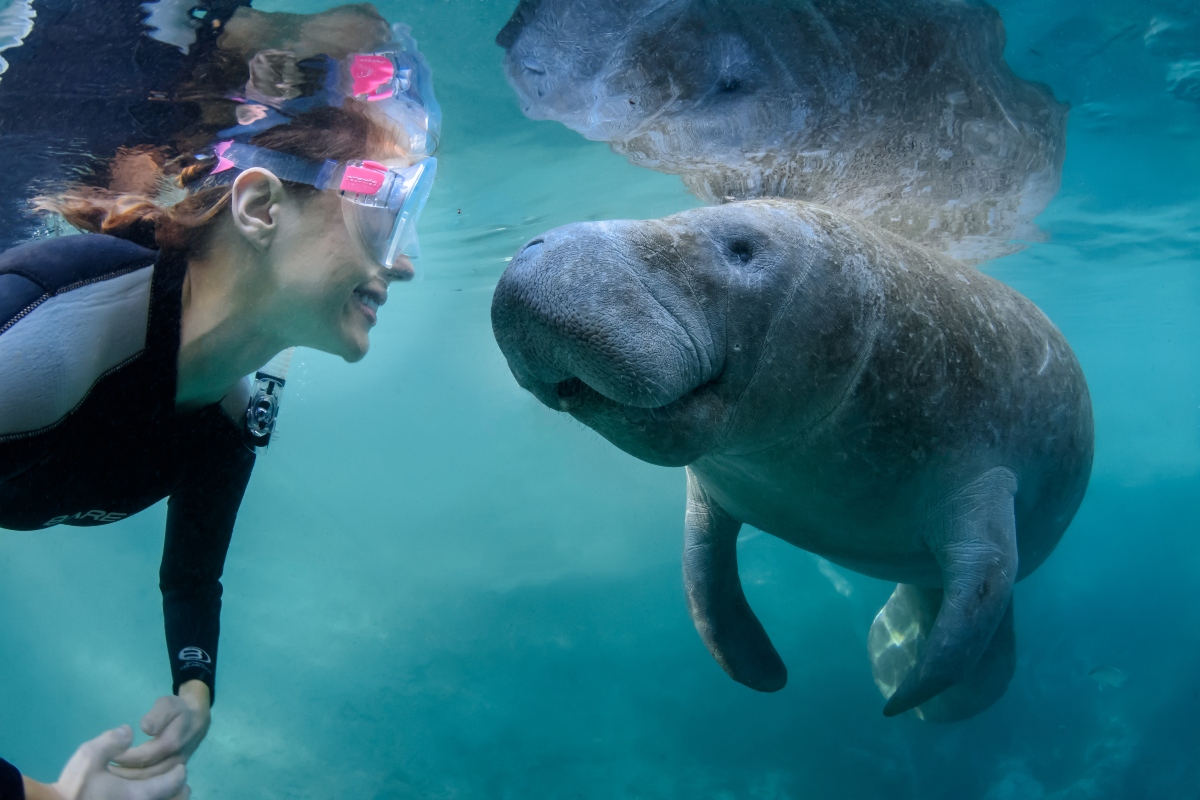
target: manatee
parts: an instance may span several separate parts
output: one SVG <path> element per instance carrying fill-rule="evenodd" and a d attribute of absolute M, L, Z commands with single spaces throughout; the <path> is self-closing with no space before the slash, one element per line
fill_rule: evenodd
<path fill-rule="evenodd" d="M 853 571 L 901 584 L 880 617 L 901 633 L 872 632 L 872 652 L 889 716 L 919 707 L 926 718 L 952 720 L 978 713 L 1002 694 L 1014 669 L 1012 587 L 1044 562 L 1067 528 L 1085 494 L 1093 455 L 1093 416 L 1083 371 L 1062 334 L 1030 300 L 985 274 L 839 211 L 799 201 L 763 199 L 689 210 L 661 220 L 579 223 L 555 229 L 524 244 L 498 282 L 492 304 L 493 331 L 516 381 L 548 407 L 569 414 L 623 450 L 649 463 L 686 467 L 687 503 L 683 565 L 687 601 L 695 627 L 717 662 L 733 679 L 765 693 L 784 687 L 787 670 L 742 592 L 737 569 L 736 539 L 745 524 Z"/>
<path fill-rule="evenodd" d="M 1046 87 L 1015 77 L 1003 59 L 1004 29 L 996 10 L 971 0 L 524 0 L 496 39 L 506 50 L 504 69 L 527 117 L 559 121 L 590 139 L 603 141 L 638 165 L 682 176 L 687 189 L 709 204 L 767 196 L 803 199 L 840 208 L 954 257 L 974 262 L 1019 250 L 1013 238 L 1039 238 L 1033 220 L 1058 190 L 1064 156 L 1067 109 Z"/>

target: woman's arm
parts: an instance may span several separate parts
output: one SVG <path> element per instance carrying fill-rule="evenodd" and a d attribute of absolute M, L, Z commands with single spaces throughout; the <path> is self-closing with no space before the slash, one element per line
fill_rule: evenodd
<path fill-rule="evenodd" d="M 204 682 L 214 699 L 222 588 L 220 580 L 235 521 L 256 457 L 241 442 L 240 433 L 217 407 L 206 410 L 205 445 L 191 456 L 184 486 L 172 495 L 168 504 L 167 533 L 160 573 L 168 653 L 171 660 L 174 692 L 190 679 Z"/>
<path fill-rule="evenodd" d="M 185 483 L 168 502 L 167 533 L 160 575 L 166 634 L 176 696 L 160 698 L 142 721 L 143 731 L 156 737 L 116 759 L 116 774 L 134 779 L 158 774 L 178 763 L 185 763 L 206 735 L 209 725 L 209 708 L 214 698 L 222 590 L 220 580 L 238 510 L 256 457 L 242 443 L 238 431 L 218 408 L 206 409 L 196 441 L 201 442 L 190 455 Z"/>

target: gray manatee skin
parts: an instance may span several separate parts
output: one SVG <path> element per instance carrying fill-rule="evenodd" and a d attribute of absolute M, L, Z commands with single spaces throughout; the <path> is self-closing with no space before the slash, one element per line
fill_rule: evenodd
<path fill-rule="evenodd" d="M 922 656 L 942 600 L 942 590 L 899 584 L 872 624 L 868 636 L 868 651 L 876 684 L 885 697 L 890 698 Z M 913 710 L 924 721 L 940 723 L 954 722 L 969 718 L 988 708 L 1004 694 L 1015 671 L 1016 659 L 1012 601 L 975 668 L 960 681 Z"/>
<path fill-rule="evenodd" d="M 988 666 L 991 637 L 1010 613 L 1011 587 L 1045 561 L 1073 518 L 1086 490 L 1093 453 L 1093 417 L 1083 372 L 1059 330 L 1030 302 L 1009 286 L 838 211 L 802 202 L 769 199 L 695 209 L 660 220 L 583 223 L 558 228 L 529 242 L 515 256 L 496 287 L 492 310 L 494 334 L 518 383 L 552 409 L 567 412 L 623 450 L 653 464 L 687 467 L 684 574 L 692 620 L 716 659 L 737 681 L 770 692 L 786 683 L 786 669 L 744 598 L 737 573 L 735 540 L 743 522 L 862 574 L 945 593 L 917 660 L 884 708 L 888 716 L 915 708 Z"/>
<path fill-rule="evenodd" d="M 638 165 L 681 176 L 689 190 L 709 204 L 769 196 L 803 199 L 840 208 L 955 258 L 974 263 L 1018 250 L 1013 238 L 1039 239 L 1033 220 L 1058 191 L 1065 150 L 1066 105 L 1056 101 L 1047 87 L 1018 79 L 1003 60 L 1004 30 L 998 13 L 985 3 L 968 0 L 523 0 L 496 41 L 506 49 L 505 72 L 527 117 L 559 121 L 590 139 L 604 141 Z"/>

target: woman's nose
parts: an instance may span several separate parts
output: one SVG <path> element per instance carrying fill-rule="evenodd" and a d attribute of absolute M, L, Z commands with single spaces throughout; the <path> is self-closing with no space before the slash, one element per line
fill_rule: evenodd
<path fill-rule="evenodd" d="M 415 275 L 415 268 L 409 259 L 401 255 L 393 266 L 385 270 L 385 278 L 389 281 L 410 281 Z"/>

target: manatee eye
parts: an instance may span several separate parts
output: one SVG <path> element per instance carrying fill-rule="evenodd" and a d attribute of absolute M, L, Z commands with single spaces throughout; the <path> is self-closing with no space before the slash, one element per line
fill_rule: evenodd
<path fill-rule="evenodd" d="M 748 241 L 743 239 L 739 239 L 732 242 L 729 246 L 729 250 L 732 255 L 738 258 L 740 262 L 747 263 L 752 259 L 754 254 L 752 244 Z"/>
<path fill-rule="evenodd" d="M 741 81 L 736 78 L 729 77 L 727 78 L 723 78 L 719 81 L 718 86 L 719 91 L 723 93 L 733 93 L 739 90 L 741 86 Z"/>

